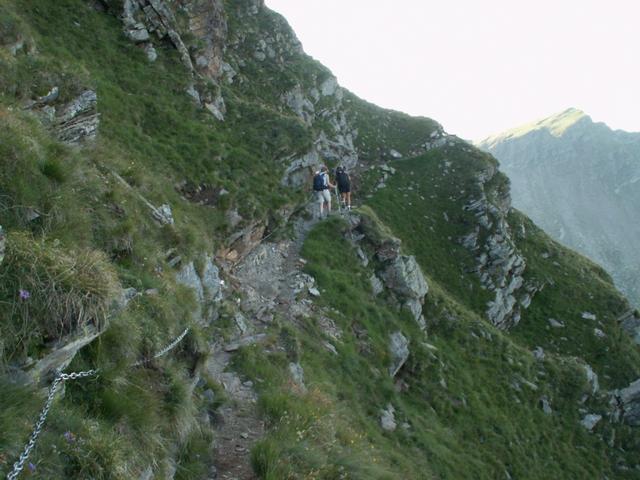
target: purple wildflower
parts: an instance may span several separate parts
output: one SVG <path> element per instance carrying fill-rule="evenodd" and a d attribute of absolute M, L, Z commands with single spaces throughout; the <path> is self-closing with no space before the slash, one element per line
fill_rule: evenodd
<path fill-rule="evenodd" d="M 36 471 L 36 465 L 30 462 L 28 463 L 28 467 L 30 471 L 31 473 L 32 471 L 32 473 Z"/>
<path fill-rule="evenodd" d="M 67 442 L 70 443 L 74 443 L 76 439 L 75 435 L 72 432 L 68 431 L 63 434 L 63 435 Z"/>
<path fill-rule="evenodd" d="M 30 298 L 31 294 L 28 290 L 20 289 L 19 292 L 19 298 L 22 300 L 27 300 Z"/>

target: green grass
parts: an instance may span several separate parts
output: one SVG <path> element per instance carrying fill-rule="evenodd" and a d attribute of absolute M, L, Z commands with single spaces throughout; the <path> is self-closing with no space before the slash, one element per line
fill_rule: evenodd
<path fill-rule="evenodd" d="M 542 364 L 534 360 L 527 345 L 519 345 L 517 336 L 498 331 L 448 294 L 441 284 L 432 280 L 425 313 L 430 326 L 426 346 L 413 320 L 393 310 L 384 300 L 371 298 L 367 279 L 371 272 L 360 265 L 351 244 L 341 236 L 346 226 L 337 219 L 324 222 L 312 231 L 304 245 L 303 256 L 308 260 L 307 271 L 315 277 L 321 292 L 320 302 L 344 332 L 342 341 L 336 343 L 338 358 L 322 347 L 322 333 L 313 318 L 300 324 L 297 334 L 286 326 L 287 334 L 300 344 L 300 361 L 304 369 L 309 394 L 298 394 L 288 379 L 287 366 L 291 359 L 286 352 L 268 354 L 257 348 L 244 349 L 236 365 L 260 388 L 262 409 L 269 422 L 269 435 L 253 450 L 254 465 L 262 478 L 340 478 L 341 472 L 348 478 L 501 478 L 507 471 L 515 478 L 593 478 L 603 475 L 635 479 L 633 471 L 625 475 L 614 468 L 618 454 L 596 435 L 589 435 L 580 425 L 579 402 L 589 388 L 580 362 L 559 353 L 550 353 Z M 399 375 L 397 385 L 405 385 L 399 392 L 386 372 L 388 335 L 400 328 L 411 340 L 411 356 Z M 390 402 L 395 406 L 398 424 L 409 423 L 409 428 L 384 434 L 378 424 L 380 410 Z M 549 417 L 542 412 L 538 401 L 544 394 L 550 399 L 554 413 Z M 607 439 L 611 432 L 606 426 L 597 432 Z M 590 408 L 604 408 L 595 399 Z M 537 385 L 530 388 L 525 380 Z"/>

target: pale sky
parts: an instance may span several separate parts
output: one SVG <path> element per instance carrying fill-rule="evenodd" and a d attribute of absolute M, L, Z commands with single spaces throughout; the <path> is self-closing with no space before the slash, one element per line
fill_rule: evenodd
<path fill-rule="evenodd" d="M 381 106 L 436 119 L 450 133 L 474 140 L 554 114 L 570 107 L 582 109 L 596 121 L 603 121 L 613 128 L 640 132 L 640 0 L 266 0 L 267 6 L 285 16 L 302 42 L 306 52 L 331 69 L 341 84 L 363 98 Z"/>

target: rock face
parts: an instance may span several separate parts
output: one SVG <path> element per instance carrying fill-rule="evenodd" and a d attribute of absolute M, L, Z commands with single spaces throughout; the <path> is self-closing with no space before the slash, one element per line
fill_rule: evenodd
<path fill-rule="evenodd" d="M 494 294 L 494 298 L 487 306 L 486 315 L 494 325 L 500 328 L 507 329 L 517 324 L 521 317 L 521 309 L 528 307 L 538 288 L 533 285 L 525 285 L 523 275 L 526 268 L 525 259 L 516 249 L 509 224 L 506 219 L 511 207 L 509 192 L 507 188 L 497 191 L 488 191 L 487 184 L 499 174 L 496 166 L 489 166 L 477 176 L 478 196 L 470 201 L 464 206 L 464 210 L 473 214 L 477 223 L 472 232 L 460 239 L 461 244 L 476 255 L 477 271 L 483 286 Z M 481 237 L 486 238 L 482 244 L 478 243 Z M 490 194 L 493 200 L 488 200 Z"/>
<path fill-rule="evenodd" d="M 66 143 L 76 144 L 83 140 L 92 140 L 96 137 L 99 125 L 99 114 L 97 111 L 97 96 L 96 92 L 90 90 L 85 92 L 64 107 L 61 113 L 56 119 L 56 128 L 59 138 Z"/>
<path fill-rule="evenodd" d="M 620 419 L 631 426 L 640 427 L 640 378 L 623 389 L 613 392 L 612 397 L 612 403 L 614 407 L 614 417 Z"/>
<path fill-rule="evenodd" d="M 640 134 L 612 130 L 603 123 L 595 123 L 580 110 L 570 109 L 562 113 L 530 125 L 488 138 L 479 143 L 480 147 L 495 155 L 511 181 L 514 206 L 521 210 L 555 239 L 582 253 L 603 266 L 612 276 L 616 284 L 636 306 L 640 306 L 640 257 L 637 246 L 640 235 L 640 165 Z"/>

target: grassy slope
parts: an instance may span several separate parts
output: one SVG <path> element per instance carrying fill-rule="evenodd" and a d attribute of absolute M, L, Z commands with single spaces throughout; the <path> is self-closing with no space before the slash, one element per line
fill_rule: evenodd
<path fill-rule="evenodd" d="M 165 264 L 164 252 L 175 247 L 185 259 L 210 250 L 229 232 L 223 212 L 234 205 L 247 221 L 262 218 L 291 200 L 278 187 L 279 154 L 302 149 L 308 142 L 307 134 L 296 119 L 229 97 L 227 121 L 222 125 L 195 108 L 183 92 L 190 80 L 172 48 L 161 49 L 159 61 L 150 66 L 141 51 L 124 39 L 118 19 L 93 10 L 82 0 L 1 2 L 2 42 L 12 43 L 18 31 L 37 46 L 38 55 L 12 57 L 2 49 L 0 75 L 1 168 L 0 177 L 2 224 L 9 235 L 8 253 L 0 273 L 0 329 L 2 364 L 19 364 L 40 356 L 50 340 L 65 332 L 49 327 L 64 318 L 52 318 L 49 291 L 57 280 L 52 275 L 82 251 L 110 260 L 110 264 L 98 264 L 97 274 L 116 275 L 119 283 L 142 290 L 157 289 L 161 294 L 142 296 L 112 322 L 107 334 L 75 360 L 70 370 L 98 367 L 103 371 L 98 380 L 67 385 L 67 395 L 58 404 L 32 459 L 41 478 L 89 476 L 93 478 L 131 478 L 168 455 L 177 438 L 186 450 L 180 457 L 194 468 L 206 468 L 206 462 L 193 463 L 195 452 L 206 456 L 210 443 L 194 422 L 195 409 L 186 382 L 204 347 L 198 327 L 159 371 L 126 368 L 127 363 L 159 349 L 191 322 L 192 296 L 174 283 L 172 271 Z M 30 115 L 18 112 L 23 101 L 48 92 L 54 85 L 61 88 L 60 102 L 67 101 L 88 87 L 97 90 L 102 123 L 96 146 L 79 151 L 59 145 Z M 0 472 L 4 473 L 26 439 L 44 399 L 34 391 L 8 386 L 3 376 L 0 392 Z M 182 180 L 206 182 L 231 192 L 217 208 L 198 207 L 181 200 L 173 185 Z M 135 194 L 141 193 L 154 204 L 171 203 L 177 223 L 174 228 L 157 226 Z M 82 301 L 90 286 L 76 283 L 65 284 L 56 294 L 61 298 Z M 42 271 L 32 270 L 32 257 L 20 253 L 37 247 L 52 264 L 42 264 Z M 133 190 L 123 189 L 108 173 L 115 170 L 133 186 Z M 18 290 L 26 287 L 33 293 L 27 303 L 19 301 Z M 43 215 L 32 223 L 25 218 L 32 207 Z M 102 309 L 113 299 L 114 290 L 100 297 Z M 62 433 L 72 432 L 78 441 L 68 442 Z M 97 323 L 97 316 L 90 313 L 88 323 Z"/>
<path fill-rule="evenodd" d="M 285 353 L 267 353 L 253 349 L 245 350 L 238 366 L 262 388 L 262 406 L 271 424 L 270 436 L 253 452 L 259 471 L 264 479 L 297 478 L 503 478 L 507 471 L 514 478 L 597 478 L 606 474 L 621 478 L 635 478 L 633 473 L 624 475 L 615 470 L 616 455 L 599 437 L 587 433 L 579 424 L 578 401 L 589 389 L 580 363 L 571 357 L 552 354 L 542 364 L 535 361 L 528 348 L 509 335 L 494 329 L 450 296 L 442 285 L 432 279 L 427 308 L 430 347 L 420 342 L 420 334 L 412 320 L 390 308 L 383 300 L 370 297 L 368 279 L 371 272 L 360 265 L 352 247 L 340 234 L 345 225 L 334 219 L 317 227 L 305 243 L 303 254 L 309 261 L 308 272 L 316 277 L 322 293 L 320 303 L 334 312 L 333 317 L 344 332 L 343 341 L 336 344 L 340 357 L 336 357 L 322 346 L 321 333 L 311 320 L 292 332 L 290 327 L 282 326 L 294 346 Z M 389 364 L 387 349 L 388 334 L 399 329 L 411 339 L 411 357 L 394 384 L 385 372 Z M 299 360 L 304 367 L 310 394 L 302 395 L 287 381 L 287 362 Z M 409 423 L 393 433 L 383 433 L 378 424 L 380 410 L 390 402 L 395 406 L 398 424 Z M 544 394 L 550 399 L 555 413 L 549 417 L 542 412 L 538 401 Z M 534 383 L 538 390 L 526 385 L 524 379 Z M 515 381 L 521 385 L 519 390 L 512 388 Z"/>

